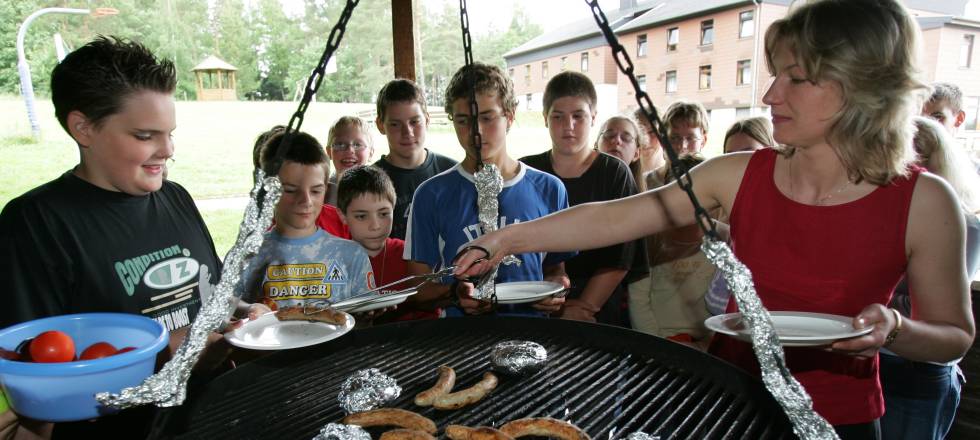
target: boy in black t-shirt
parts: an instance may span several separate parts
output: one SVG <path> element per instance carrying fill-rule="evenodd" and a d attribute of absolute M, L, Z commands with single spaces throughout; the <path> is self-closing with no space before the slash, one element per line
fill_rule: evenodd
<path fill-rule="evenodd" d="M 377 129 L 387 137 L 389 153 L 381 157 L 374 165 L 384 170 L 390 177 L 395 187 L 397 199 L 395 207 L 391 237 L 404 240 L 414 192 L 421 183 L 433 176 L 449 169 L 456 165 L 456 161 L 428 150 L 424 146 L 429 119 L 423 91 L 412 81 L 405 79 L 397 79 L 389 82 L 381 90 L 377 99 Z"/>
<path fill-rule="evenodd" d="M 51 89 L 57 120 L 79 146 L 80 163 L 59 177 L 12 200 L 0 214 L 0 277 L 6 284 L 6 304 L 0 308 L 0 327 L 48 316 L 87 312 L 115 312 L 139 314 L 156 320 L 171 330 L 171 350 L 177 347 L 203 303 L 201 287 L 204 283 L 217 284 L 221 264 L 207 229 L 189 193 L 182 187 L 166 179 L 167 163 L 175 151 L 171 135 L 176 125 L 173 95 L 176 82 L 174 64 L 157 59 L 141 44 L 101 37 L 69 54 L 52 72 Z M 154 408 L 142 407 L 99 418 L 96 422 L 59 423 L 53 427 L 54 436 L 93 438 L 98 435 L 145 437 Z M 21 419 L 21 434 L 51 435 L 52 425 Z M 12 410 L 0 415 L 0 433 L 18 423 Z"/>
<path fill-rule="evenodd" d="M 520 160 L 530 166 L 558 177 L 565 185 L 571 206 L 585 203 L 612 200 L 636 194 L 637 189 L 628 166 L 616 157 L 589 148 L 589 135 L 596 116 L 597 93 L 590 79 L 582 73 L 567 71 L 554 76 L 548 83 L 543 96 L 545 124 L 551 136 L 552 148 L 540 154 L 525 157 Z M 572 285 L 567 300 L 559 313 L 560 318 L 625 326 L 629 326 L 625 309 L 625 292 L 624 281 L 630 281 L 646 272 L 646 262 L 641 241 L 637 240 L 603 248 L 583 251 L 564 263 Z"/>

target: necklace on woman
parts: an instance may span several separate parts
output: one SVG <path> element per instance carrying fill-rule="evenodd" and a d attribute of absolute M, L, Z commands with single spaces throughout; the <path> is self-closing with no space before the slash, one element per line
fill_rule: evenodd
<path fill-rule="evenodd" d="M 844 191 L 851 183 L 848 178 L 840 187 L 817 199 L 814 205 L 821 206 L 830 199 Z M 794 200 L 798 200 L 794 186 L 794 168 L 793 166 L 794 160 L 791 156 L 789 166 L 790 194 Z"/>

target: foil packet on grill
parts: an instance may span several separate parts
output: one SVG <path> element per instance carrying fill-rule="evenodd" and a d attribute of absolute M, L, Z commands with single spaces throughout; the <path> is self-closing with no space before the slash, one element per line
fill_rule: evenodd
<path fill-rule="evenodd" d="M 312 440 L 371 440 L 370 434 L 365 430 L 359 426 L 334 423 L 327 423 Z"/>
<path fill-rule="evenodd" d="M 374 368 L 357 371 L 345 380 L 338 395 L 340 405 L 348 414 L 376 409 L 397 398 L 401 392 L 401 388 L 395 379 Z"/>
<path fill-rule="evenodd" d="M 501 342 L 493 346 L 490 355 L 490 360 L 494 370 L 503 373 L 513 375 L 526 375 L 535 373 L 543 367 L 548 357 L 547 350 L 540 344 L 530 341 L 509 340 Z"/>

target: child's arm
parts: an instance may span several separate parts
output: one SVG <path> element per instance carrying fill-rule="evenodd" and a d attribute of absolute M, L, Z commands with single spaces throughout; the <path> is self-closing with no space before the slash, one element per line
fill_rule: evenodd
<path fill-rule="evenodd" d="M 562 309 L 560 318 L 569 319 L 595 322 L 594 316 L 605 304 L 610 296 L 627 274 L 629 270 L 613 268 L 600 268 L 589 279 L 581 295 L 576 299 L 569 299 Z"/>
<path fill-rule="evenodd" d="M 570 280 L 565 271 L 563 262 L 542 267 L 544 280 L 554 282 L 562 285 L 567 289 L 570 285 Z M 535 309 L 547 312 L 558 312 L 566 301 L 564 296 L 561 297 L 548 297 L 532 304 Z"/>
<path fill-rule="evenodd" d="M 451 293 L 450 291 L 451 285 L 434 282 L 426 282 L 419 286 L 418 293 L 408 298 L 408 301 L 415 304 L 423 304 L 430 303 L 437 307 L 441 304 L 451 302 Z M 415 261 L 407 261 L 407 268 L 410 275 L 422 275 L 431 273 L 432 269 L 428 264 Z"/>

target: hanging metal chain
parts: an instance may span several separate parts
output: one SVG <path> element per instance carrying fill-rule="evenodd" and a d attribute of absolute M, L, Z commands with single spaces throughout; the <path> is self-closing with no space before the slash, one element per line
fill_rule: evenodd
<path fill-rule="evenodd" d="M 476 166 L 475 171 L 479 171 L 483 167 L 482 154 L 482 137 L 479 131 L 479 120 L 478 122 L 479 110 L 476 94 L 476 73 L 473 67 L 472 40 L 469 28 L 468 12 L 466 4 L 466 0 L 460 0 L 460 13 L 465 65 L 468 73 L 470 86 L 470 101 L 469 99 L 470 115 L 468 121 L 470 129 L 471 146 L 476 155 Z"/>
<path fill-rule="evenodd" d="M 327 44 L 317 66 L 313 71 L 307 81 L 304 92 L 297 110 L 290 119 L 283 136 L 279 144 L 273 161 L 274 165 L 271 175 L 276 175 L 293 136 L 299 131 L 308 107 L 319 88 L 323 79 L 328 62 L 340 45 L 348 23 L 354 9 L 358 4 L 360 0 L 348 0 L 337 22 L 330 32 Z"/>
<path fill-rule="evenodd" d="M 598 0 L 584 0 L 590 7 L 595 19 L 610 47 L 619 70 L 628 77 L 634 90 L 637 102 L 645 117 L 655 133 L 660 143 L 666 151 L 671 163 L 670 170 L 676 178 L 678 184 L 687 194 L 695 210 L 695 217 L 698 224 L 704 233 L 713 239 L 719 240 L 714 223 L 707 211 L 702 207 L 694 193 L 689 168 L 682 162 L 670 142 L 666 134 L 666 128 L 660 118 L 649 96 L 640 85 L 634 73 L 634 66 L 625 48 L 620 44 L 605 15 L 598 4 Z"/>

